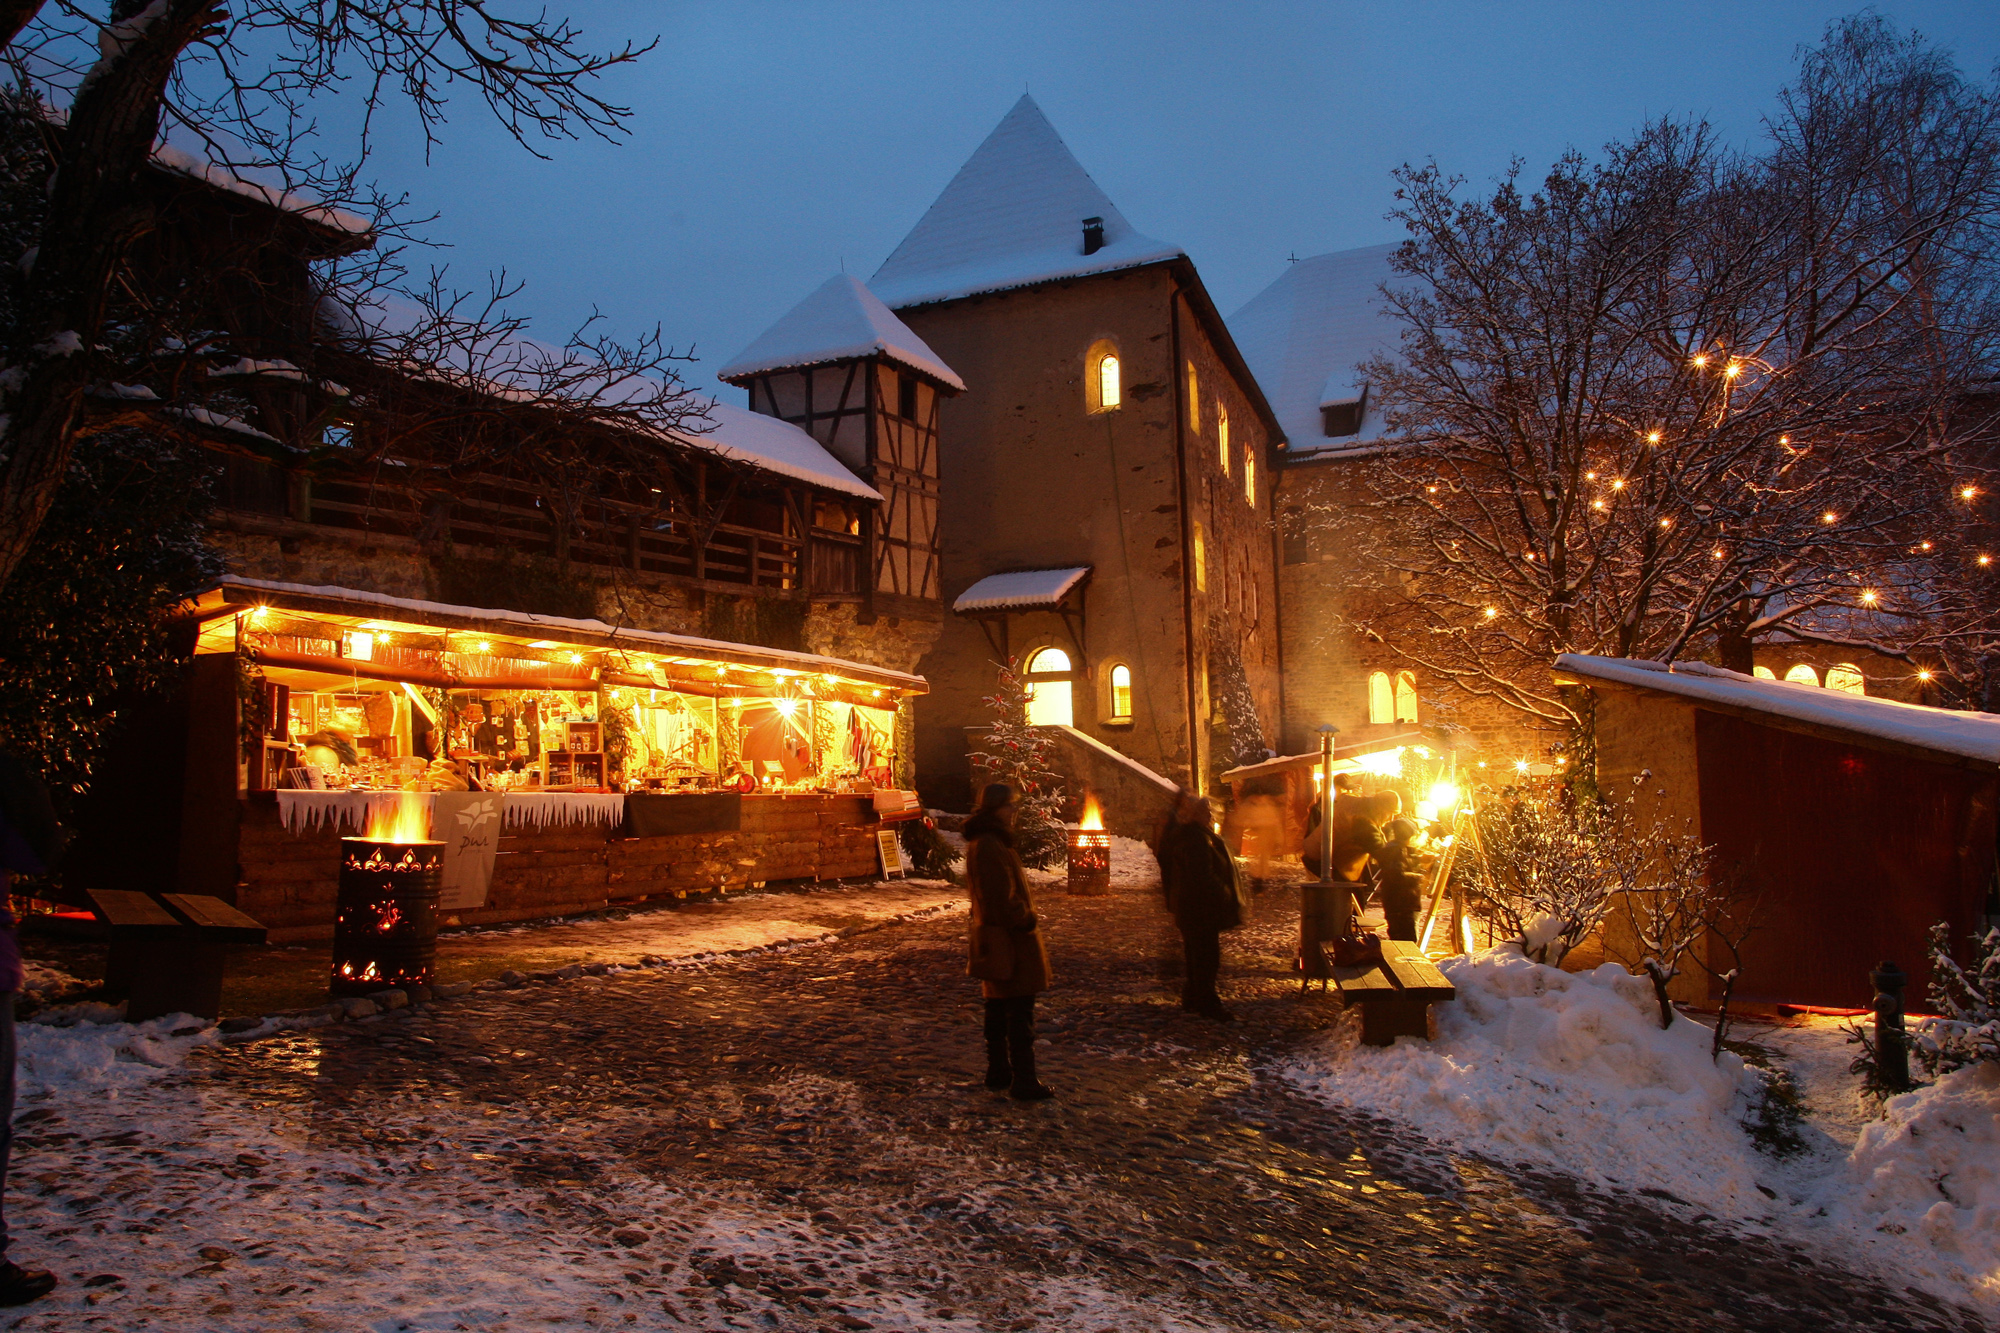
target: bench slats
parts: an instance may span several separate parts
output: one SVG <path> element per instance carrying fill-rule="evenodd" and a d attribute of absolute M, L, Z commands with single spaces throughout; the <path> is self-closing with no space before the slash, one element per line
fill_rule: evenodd
<path fill-rule="evenodd" d="M 89 894 L 96 912 L 115 935 L 132 937 L 171 936 L 186 930 L 181 921 L 148 894 L 136 891 L 91 889 Z"/>
<path fill-rule="evenodd" d="M 1421 993 L 1426 998 L 1455 998 L 1455 989 L 1439 970 L 1408 941 L 1384 941 L 1385 963 L 1403 990 L 1415 998 Z"/>
<path fill-rule="evenodd" d="M 263 925 L 223 900 L 212 896 L 181 894 L 164 894 L 163 898 L 167 905 L 193 926 L 200 929 L 205 938 L 231 943 L 266 943 L 267 931 Z"/>

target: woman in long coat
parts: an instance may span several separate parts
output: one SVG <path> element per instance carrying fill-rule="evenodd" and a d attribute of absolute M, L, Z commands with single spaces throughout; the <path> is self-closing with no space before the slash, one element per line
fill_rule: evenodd
<path fill-rule="evenodd" d="M 1054 1095 L 1036 1076 L 1034 1046 L 1034 997 L 1050 985 L 1051 969 L 1021 861 L 1014 849 L 1013 827 L 1017 814 L 1013 791 L 1003 782 L 986 786 L 979 811 L 966 822 L 966 880 L 970 896 L 969 973 L 981 980 L 988 1061 L 986 1087 L 1006 1090 L 1017 1100 L 1042 1100 Z"/>

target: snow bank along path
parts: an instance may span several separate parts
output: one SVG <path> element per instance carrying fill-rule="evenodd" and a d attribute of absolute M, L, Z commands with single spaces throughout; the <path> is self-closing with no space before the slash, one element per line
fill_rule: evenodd
<path fill-rule="evenodd" d="M 1761 1152 L 1743 1123 L 1760 1093 L 1763 1078 L 1732 1052 L 1710 1060 L 1711 1028 L 1683 1017 L 1662 1031 L 1649 983 L 1612 963 L 1581 974 L 1535 964 L 1508 945 L 1439 964 L 1458 990 L 1457 1002 L 1439 1007 L 1439 1038 L 1434 1044 L 1402 1039 L 1387 1049 L 1355 1047 L 1351 1035 L 1331 1037 L 1285 1072 L 1298 1087 L 1326 1103 L 1365 1109 L 1402 1121 L 1435 1140 L 1483 1156 L 1564 1172 L 1603 1187 L 1657 1191 L 1724 1219 L 1816 1238 L 1902 1283 L 1914 1281 L 1936 1294 L 2000 1309 L 2000 1067 L 1964 1071 L 1887 1103 L 1885 1120 L 1867 1125 L 1851 1148 L 1809 1121 L 1804 1154 L 1784 1162 Z"/>

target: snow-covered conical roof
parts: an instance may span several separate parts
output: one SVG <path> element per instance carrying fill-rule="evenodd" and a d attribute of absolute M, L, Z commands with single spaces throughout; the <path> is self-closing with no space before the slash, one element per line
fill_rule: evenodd
<path fill-rule="evenodd" d="M 871 279 L 869 286 L 889 307 L 900 308 L 1141 265 L 1183 256 L 1181 248 L 1138 234 L 1075 158 L 1032 98 L 1024 94 L 953 178 L 927 212 Z M 1104 226 L 1103 247 L 1085 255 L 1083 220 L 1101 217 Z"/>
<path fill-rule="evenodd" d="M 1379 354 L 1394 354 L 1400 345 L 1400 323 L 1384 309 L 1380 287 L 1394 277 L 1390 261 L 1399 245 L 1393 243 L 1314 256 L 1289 265 L 1284 273 L 1227 320 L 1230 332 L 1269 400 L 1295 454 L 1318 448 L 1348 448 L 1382 441 L 1387 429 L 1378 403 L 1368 403 L 1357 435 L 1332 440 L 1323 435 L 1321 407 L 1354 400 L 1361 395 L 1355 366 Z"/>
<path fill-rule="evenodd" d="M 719 371 L 717 377 L 729 383 L 768 371 L 818 365 L 878 355 L 962 392 L 965 387 L 958 375 L 860 281 L 845 273 L 835 275 L 783 316 Z"/>

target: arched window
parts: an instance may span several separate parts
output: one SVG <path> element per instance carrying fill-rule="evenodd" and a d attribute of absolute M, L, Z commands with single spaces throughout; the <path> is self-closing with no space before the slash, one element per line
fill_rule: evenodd
<path fill-rule="evenodd" d="M 1216 416 L 1218 447 L 1218 453 L 1221 470 L 1226 477 L 1232 475 L 1232 464 L 1229 417 L 1225 407 L 1218 403 Z"/>
<path fill-rule="evenodd" d="M 1809 665 L 1801 663 L 1794 666 L 1787 671 L 1784 678 L 1787 682 L 1817 686 L 1821 683 L 1817 672 Z"/>
<path fill-rule="evenodd" d="M 1201 524 L 1198 522 L 1193 525 L 1192 538 L 1194 573 L 1194 586 L 1197 591 L 1206 591 L 1206 552 L 1204 532 Z"/>
<path fill-rule="evenodd" d="M 1073 690 L 1070 680 L 1030 680 L 1025 684 L 1028 692 L 1027 721 L 1029 725 L 1073 725 L 1072 697 Z M 1027 671 L 1031 677 L 1043 673 L 1067 673 L 1072 669 L 1068 655 L 1058 648 L 1048 647 L 1035 652 L 1028 661 Z"/>
<path fill-rule="evenodd" d="M 1849 663 L 1841 663 L 1828 668 L 1824 685 L 1829 689 L 1859 695 L 1866 695 L 1864 674 L 1856 665 Z"/>
<path fill-rule="evenodd" d="M 1116 344 L 1108 340 L 1099 340 L 1091 346 L 1086 355 L 1085 380 L 1087 410 L 1093 413 L 1117 410 L 1122 404 L 1122 367 Z"/>
<path fill-rule="evenodd" d="M 1244 485 L 1246 497 L 1253 508 L 1256 503 L 1256 480 L 1254 451 L 1246 449 L 1244 460 Z"/>
<path fill-rule="evenodd" d="M 1109 720 L 1115 722 L 1130 722 L 1133 716 L 1132 674 L 1129 667 L 1123 664 L 1113 665 L 1108 674 L 1109 692 Z"/>
<path fill-rule="evenodd" d="M 1415 679 L 1413 672 L 1404 671 L 1397 674 L 1394 685 L 1394 721 L 1414 723 L 1418 721 L 1418 706 Z"/>
<path fill-rule="evenodd" d="M 1753 674 L 1757 679 L 1773 680 L 1777 679 L 1775 672 L 1765 666 L 1758 665 L 1753 667 Z"/>
<path fill-rule="evenodd" d="M 1389 723 L 1395 720 L 1395 707 L 1393 686 L 1387 673 L 1378 671 L 1371 674 L 1368 679 L 1369 723 Z"/>

